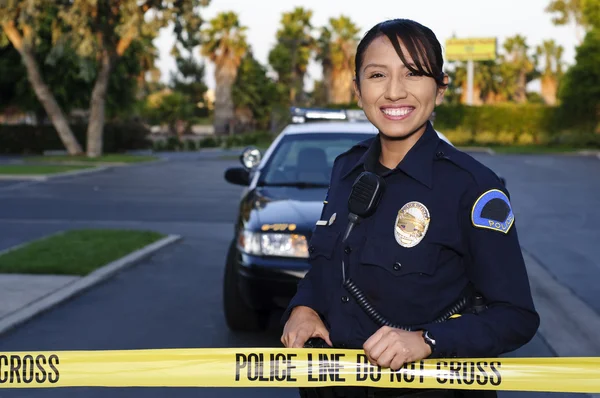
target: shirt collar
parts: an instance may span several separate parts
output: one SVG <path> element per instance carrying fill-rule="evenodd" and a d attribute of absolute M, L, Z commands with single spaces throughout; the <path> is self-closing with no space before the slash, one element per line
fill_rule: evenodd
<path fill-rule="evenodd" d="M 400 170 L 431 189 L 432 186 L 432 167 L 436 150 L 440 140 L 435 130 L 428 120 L 425 132 L 408 152 L 402 161 L 395 167 L 393 171 Z M 356 146 L 368 148 L 358 160 L 342 178 L 347 178 L 357 168 L 362 166 L 364 170 L 374 172 L 375 166 L 379 160 L 379 156 L 381 152 L 381 144 L 379 135 L 373 139 L 361 143 Z"/>

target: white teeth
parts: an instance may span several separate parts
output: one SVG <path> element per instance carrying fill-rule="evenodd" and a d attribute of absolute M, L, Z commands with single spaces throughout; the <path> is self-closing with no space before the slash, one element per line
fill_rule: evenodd
<path fill-rule="evenodd" d="M 386 108 L 382 110 L 386 115 L 393 116 L 403 116 L 409 113 L 414 109 L 412 108 Z"/>

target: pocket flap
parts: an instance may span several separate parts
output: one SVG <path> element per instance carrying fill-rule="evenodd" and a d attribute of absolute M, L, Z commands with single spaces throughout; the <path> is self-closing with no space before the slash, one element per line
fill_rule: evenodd
<path fill-rule="evenodd" d="M 439 251 L 439 246 L 425 242 L 421 242 L 416 246 L 409 248 L 402 247 L 393 240 L 393 244 L 387 244 L 381 239 L 371 237 L 366 240 L 361 253 L 360 260 L 362 264 L 376 266 L 384 269 L 394 276 L 400 276 L 417 273 L 431 275 L 435 273 L 437 256 Z"/>
<path fill-rule="evenodd" d="M 311 237 L 309 244 L 309 256 L 311 259 L 322 256 L 328 259 L 331 259 L 340 233 L 330 228 L 317 226 Z"/>

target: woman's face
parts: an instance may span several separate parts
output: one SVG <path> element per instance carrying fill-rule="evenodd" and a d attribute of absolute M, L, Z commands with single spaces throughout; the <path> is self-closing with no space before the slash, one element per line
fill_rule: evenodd
<path fill-rule="evenodd" d="M 397 138 L 407 137 L 414 132 L 424 132 L 425 124 L 433 111 L 435 106 L 441 104 L 445 88 L 438 88 L 434 79 L 429 77 L 416 75 L 405 66 L 387 37 L 383 35 L 373 40 L 364 53 L 361 68 L 359 72 L 359 79 L 360 89 L 354 85 L 359 99 L 358 104 L 364 111 L 367 117 L 385 136 Z M 400 44 L 408 62 L 412 62 L 405 47 Z"/>

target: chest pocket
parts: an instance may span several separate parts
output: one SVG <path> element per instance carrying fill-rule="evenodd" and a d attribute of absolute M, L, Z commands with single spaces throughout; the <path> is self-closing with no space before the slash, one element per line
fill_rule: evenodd
<path fill-rule="evenodd" d="M 310 260 L 315 260 L 319 258 L 323 259 L 331 259 L 340 233 L 326 226 L 317 226 L 314 231 L 309 243 L 309 248 L 308 248 Z"/>
<path fill-rule="evenodd" d="M 360 255 L 360 262 L 366 266 L 375 266 L 387 272 L 387 274 L 393 277 L 401 277 L 411 275 L 432 275 L 436 272 L 438 258 L 440 250 L 440 245 L 427 242 L 421 242 L 415 246 L 410 248 L 406 248 L 399 245 L 395 240 L 385 242 L 383 238 L 368 237 Z"/>

